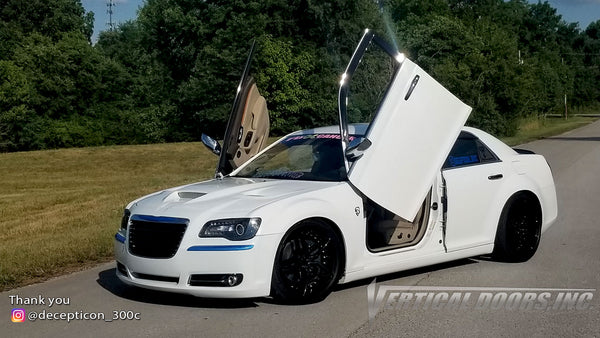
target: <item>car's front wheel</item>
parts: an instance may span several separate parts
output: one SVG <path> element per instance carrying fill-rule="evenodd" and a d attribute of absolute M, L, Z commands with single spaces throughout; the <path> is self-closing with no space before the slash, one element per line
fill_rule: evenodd
<path fill-rule="evenodd" d="M 332 288 L 338 280 L 342 271 L 341 242 L 336 232 L 327 224 L 320 220 L 305 220 L 295 225 L 283 238 L 278 248 L 275 260 L 272 281 L 272 295 L 278 300 L 289 303 L 309 303 L 322 300 L 330 293 Z"/>
<path fill-rule="evenodd" d="M 498 260 L 510 262 L 523 262 L 529 260 L 535 253 L 538 247 L 540 239 L 542 217 L 540 205 L 535 195 L 525 192 L 521 192 L 514 195 L 508 200 L 503 209 L 500 218 L 497 231 L 493 255 Z"/>

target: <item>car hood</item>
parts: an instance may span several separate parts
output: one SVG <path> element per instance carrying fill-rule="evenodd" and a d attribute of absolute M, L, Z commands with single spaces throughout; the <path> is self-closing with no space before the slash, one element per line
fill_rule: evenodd
<path fill-rule="evenodd" d="M 291 180 L 269 179 L 258 179 L 227 177 L 223 179 L 215 179 L 174 188 L 143 197 L 128 206 L 132 214 L 141 214 L 157 216 L 185 217 L 191 219 L 196 217 L 201 213 L 210 212 L 211 217 L 241 217 L 251 215 L 254 210 L 266 205 L 289 197 L 330 187 L 342 182 L 326 182 Z"/>

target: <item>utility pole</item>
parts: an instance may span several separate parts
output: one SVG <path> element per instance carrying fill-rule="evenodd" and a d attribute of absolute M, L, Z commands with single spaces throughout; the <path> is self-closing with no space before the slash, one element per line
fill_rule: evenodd
<path fill-rule="evenodd" d="M 114 30 L 116 25 L 113 21 L 113 15 L 114 11 L 113 9 L 116 5 L 115 0 L 107 0 L 107 14 L 109 14 L 109 21 L 107 24 L 109 30 Z"/>
<path fill-rule="evenodd" d="M 568 118 L 568 113 L 567 98 L 567 94 L 565 91 L 564 96 L 564 115 L 566 121 Z M 564 66 L 564 57 L 561 57 L 561 62 Z M 567 76 L 565 73 L 565 86 L 566 86 L 567 80 Z M 566 92 L 566 87 L 565 89 Z"/>
<path fill-rule="evenodd" d="M 565 92 L 564 96 L 564 100 L 565 112 L 564 116 L 565 114 L 565 120 L 569 119 L 568 118 L 567 100 L 567 95 Z"/>

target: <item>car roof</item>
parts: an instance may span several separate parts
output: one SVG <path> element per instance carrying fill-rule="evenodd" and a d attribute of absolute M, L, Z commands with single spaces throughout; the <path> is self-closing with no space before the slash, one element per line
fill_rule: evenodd
<path fill-rule="evenodd" d="M 514 150 L 495 137 L 479 129 L 465 126 L 461 130 L 461 134 L 464 138 L 466 132 L 482 140 L 486 144 L 493 149 L 494 152 L 502 158 L 515 154 Z M 329 126 L 300 130 L 287 135 L 290 136 L 317 134 L 339 134 L 340 132 L 339 125 Z M 350 124 L 348 130 L 351 135 L 361 136 L 365 135 L 368 127 L 368 123 L 360 123 L 356 124 Z"/>
<path fill-rule="evenodd" d="M 328 126 L 309 129 L 301 130 L 292 133 L 290 136 L 298 135 L 319 134 L 340 134 L 340 129 L 339 125 L 331 125 L 333 126 Z M 358 124 L 349 124 L 349 134 L 354 135 L 365 135 L 368 125 L 369 124 L 363 123 Z"/>

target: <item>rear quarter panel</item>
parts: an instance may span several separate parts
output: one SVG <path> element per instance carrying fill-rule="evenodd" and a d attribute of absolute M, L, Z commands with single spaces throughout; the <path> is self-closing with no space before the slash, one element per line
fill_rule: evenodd
<path fill-rule="evenodd" d="M 556 193 L 554 181 L 551 170 L 543 155 L 533 154 L 514 155 L 511 160 L 511 164 L 516 174 L 523 177 L 524 184 L 530 186 L 530 190 L 536 194 L 540 202 L 542 210 L 542 233 L 546 231 L 555 221 L 558 213 L 558 209 Z"/>

